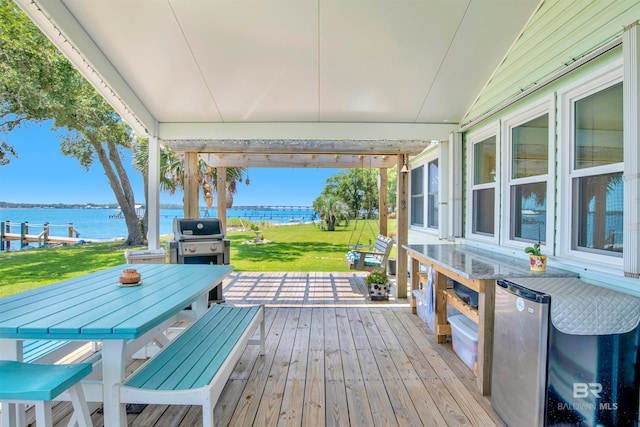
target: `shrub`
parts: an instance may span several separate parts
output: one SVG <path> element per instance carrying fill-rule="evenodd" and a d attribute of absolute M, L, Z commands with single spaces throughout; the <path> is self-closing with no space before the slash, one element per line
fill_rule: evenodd
<path fill-rule="evenodd" d="M 379 271 L 371 271 L 367 277 L 365 279 L 365 283 L 369 285 L 372 284 L 387 284 L 388 280 L 387 275 Z"/>

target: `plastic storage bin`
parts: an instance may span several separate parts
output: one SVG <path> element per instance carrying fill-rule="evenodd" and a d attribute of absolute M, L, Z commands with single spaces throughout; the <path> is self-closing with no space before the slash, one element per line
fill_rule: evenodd
<path fill-rule="evenodd" d="M 424 321 L 431 330 L 435 332 L 435 301 L 427 296 L 428 289 L 413 290 L 413 294 L 416 299 L 416 311 L 419 318 Z M 452 317 L 461 313 L 451 305 L 447 305 L 447 317 Z"/>
<path fill-rule="evenodd" d="M 125 250 L 125 257 L 127 264 L 162 264 L 166 263 L 166 254 L 164 249 L 161 248 L 156 250 Z"/>
<path fill-rule="evenodd" d="M 427 298 L 426 289 L 413 290 L 414 297 L 416 298 L 416 310 L 418 317 L 422 320 L 428 325 L 431 330 L 434 330 L 434 314 L 433 308 L 430 309 L 427 303 Z"/>
<path fill-rule="evenodd" d="M 477 325 L 472 321 L 463 315 L 456 315 L 448 318 L 450 324 L 452 329 L 452 345 L 455 352 L 471 370 L 474 370 L 477 359 L 478 336 Z"/>

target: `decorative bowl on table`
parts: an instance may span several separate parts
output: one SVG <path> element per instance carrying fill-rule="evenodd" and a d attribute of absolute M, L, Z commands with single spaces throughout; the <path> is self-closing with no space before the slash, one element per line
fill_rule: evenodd
<path fill-rule="evenodd" d="M 141 276 L 139 272 L 135 269 L 124 269 L 122 275 L 120 275 L 119 280 L 120 284 L 125 285 L 134 285 L 139 283 Z"/>

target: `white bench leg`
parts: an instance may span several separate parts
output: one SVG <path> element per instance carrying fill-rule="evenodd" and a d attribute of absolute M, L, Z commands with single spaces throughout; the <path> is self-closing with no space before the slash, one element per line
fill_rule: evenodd
<path fill-rule="evenodd" d="M 52 427 L 52 418 L 51 401 L 37 401 L 35 403 L 36 421 L 39 426 Z"/>
<path fill-rule="evenodd" d="M 0 426 L 8 426 L 12 427 L 17 426 L 26 426 L 26 415 L 25 411 L 26 409 L 25 404 L 21 403 L 5 403 L 3 405 L 2 416 Z"/>
<path fill-rule="evenodd" d="M 90 416 L 90 414 L 85 396 L 82 386 L 78 383 L 73 386 L 69 389 L 69 392 L 74 411 L 71 419 L 68 426 L 90 427 L 93 425 Z"/>
<path fill-rule="evenodd" d="M 265 336 L 266 338 L 265 331 L 265 325 L 264 316 L 260 324 L 260 355 L 265 355 Z"/>

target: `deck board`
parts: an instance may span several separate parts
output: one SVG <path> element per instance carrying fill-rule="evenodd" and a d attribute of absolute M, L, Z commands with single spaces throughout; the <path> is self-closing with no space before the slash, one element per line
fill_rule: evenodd
<path fill-rule="evenodd" d="M 282 408 L 279 417 L 279 425 L 284 426 L 300 426 L 302 423 L 302 409 L 304 405 L 305 380 L 308 361 L 311 318 L 312 308 L 305 307 L 299 310 L 292 350 L 291 360 L 286 377 L 286 383 L 282 399 Z"/>
<path fill-rule="evenodd" d="M 258 346 L 249 346 L 243 353 L 216 406 L 214 415 L 218 426 L 317 426 L 334 425 L 359 427 L 416 425 L 445 426 L 463 425 L 480 426 L 504 425 L 491 408 L 490 401 L 478 392 L 473 374 L 453 352 L 450 344 L 438 344 L 432 332 L 410 309 L 407 300 L 371 301 L 366 297 L 365 272 L 329 273 L 234 273 L 225 280 L 224 293 L 227 303 L 236 305 L 265 304 L 266 354 L 260 357 Z M 201 407 L 149 405 L 139 414 L 128 414 L 129 426 L 201 426 Z M 70 417 L 70 404 L 60 403 L 54 407 L 55 427 L 62 426 Z M 91 416 L 96 426 L 103 426 L 102 414 L 95 412 Z"/>

